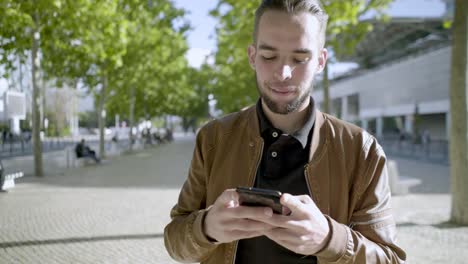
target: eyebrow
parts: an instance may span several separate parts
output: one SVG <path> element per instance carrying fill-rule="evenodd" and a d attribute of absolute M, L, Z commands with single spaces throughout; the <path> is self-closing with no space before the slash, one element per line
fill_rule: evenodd
<path fill-rule="evenodd" d="M 277 49 L 273 47 L 266 44 L 260 44 L 259 47 L 260 50 L 266 50 L 273 51 L 277 51 Z M 308 49 L 302 48 L 304 49 L 297 49 L 293 51 L 293 53 L 306 54 L 312 54 L 312 51 Z"/>

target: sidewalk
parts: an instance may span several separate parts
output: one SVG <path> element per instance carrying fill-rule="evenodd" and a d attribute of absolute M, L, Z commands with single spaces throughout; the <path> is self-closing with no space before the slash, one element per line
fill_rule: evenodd
<path fill-rule="evenodd" d="M 451 263 L 455 264 L 467 263 L 468 257 L 468 227 L 455 226 L 447 223 L 450 217 L 451 204 L 450 185 L 450 172 L 448 166 L 412 160 L 396 159 L 398 163 L 401 175 L 405 175 L 421 179 L 422 184 L 413 188 L 410 195 L 402 196 L 394 196 L 392 200 L 398 231 L 398 237 L 400 245 L 407 251 L 408 257 L 408 263 Z"/>
<path fill-rule="evenodd" d="M 16 187 L 7 193 L 0 193 L 0 263 L 174 263 L 166 253 L 163 240 L 163 229 L 169 220 L 169 211 L 176 202 L 179 190 L 185 180 L 194 145 L 193 136 L 180 139 L 173 143 L 142 151 L 134 155 L 115 157 L 106 164 L 57 172 L 43 178 L 26 177 L 19 179 Z M 449 168 L 445 166 L 397 159 L 401 174 L 423 179 L 423 184 L 414 189 L 411 195 L 392 197 L 398 228 L 398 239 L 408 254 L 408 263 L 465 263 L 468 258 L 468 227 L 454 227 L 445 223 L 449 217 L 450 210 L 449 179 Z"/>
<path fill-rule="evenodd" d="M 174 144 L 161 145 L 132 155 L 116 157 L 103 165 L 91 166 L 63 171 L 42 178 L 26 177 L 19 179 L 15 188 L 6 193 L 0 193 L 0 263 L 170 263 L 174 263 L 167 254 L 163 242 L 163 228 L 169 221 L 169 211 L 177 201 L 178 191 L 185 179 L 194 141 L 186 139 Z"/>

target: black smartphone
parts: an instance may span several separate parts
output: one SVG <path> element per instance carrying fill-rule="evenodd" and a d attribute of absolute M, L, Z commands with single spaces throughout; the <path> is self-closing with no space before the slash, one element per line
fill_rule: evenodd
<path fill-rule="evenodd" d="M 283 214 L 283 209 L 280 203 L 280 199 L 282 194 L 280 191 L 265 189 L 249 187 L 237 187 L 236 190 L 239 195 L 239 204 L 246 206 L 261 206 L 268 207 L 272 208 L 273 212 L 277 214 Z"/>

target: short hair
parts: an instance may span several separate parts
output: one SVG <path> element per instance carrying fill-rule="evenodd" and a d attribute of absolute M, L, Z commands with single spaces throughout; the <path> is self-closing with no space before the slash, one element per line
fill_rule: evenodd
<path fill-rule="evenodd" d="M 255 13 L 254 29 L 253 38 L 255 43 L 257 42 L 258 30 L 260 20 L 262 16 L 266 11 L 270 10 L 283 11 L 289 14 L 297 14 L 303 12 L 309 13 L 313 15 L 318 19 L 320 26 L 319 36 L 321 41 L 321 47 L 323 48 L 325 44 L 326 30 L 328 20 L 328 16 L 323 7 L 320 0 L 262 0 L 261 4 L 260 4 Z"/>

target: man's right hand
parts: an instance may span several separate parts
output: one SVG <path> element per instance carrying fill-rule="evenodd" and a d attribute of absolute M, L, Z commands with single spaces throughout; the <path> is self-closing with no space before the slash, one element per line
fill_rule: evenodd
<path fill-rule="evenodd" d="M 251 238 L 263 235 L 265 231 L 275 228 L 268 224 L 258 221 L 259 220 L 269 218 L 273 215 L 272 209 L 267 207 L 258 207 L 240 206 L 238 193 L 233 189 L 227 189 L 217 199 L 210 210 L 206 214 L 203 226 L 205 234 L 207 237 L 221 243 L 228 243 L 237 240 Z"/>

